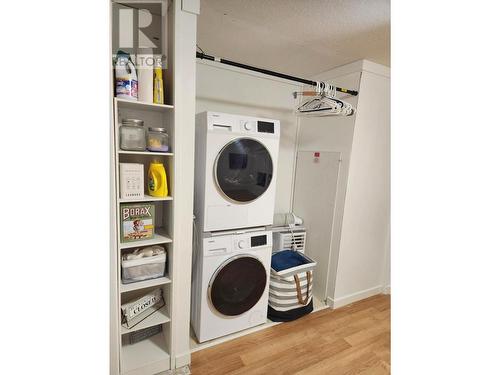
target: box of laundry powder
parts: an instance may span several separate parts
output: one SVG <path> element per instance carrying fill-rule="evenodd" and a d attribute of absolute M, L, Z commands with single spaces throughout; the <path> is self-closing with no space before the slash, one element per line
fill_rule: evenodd
<path fill-rule="evenodd" d="M 121 237 L 121 242 L 128 242 L 149 239 L 154 236 L 154 204 L 148 203 L 143 203 L 139 204 L 121 204 L 120 209 Z"/>

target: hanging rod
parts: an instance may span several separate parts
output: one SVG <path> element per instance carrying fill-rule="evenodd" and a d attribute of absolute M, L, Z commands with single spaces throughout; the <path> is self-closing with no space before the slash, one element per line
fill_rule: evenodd
<path fill-rule="evenodd" d="M 248 65 L 217 57 L 213 56 L 200 52 L 196 52 L 196 57 L 200 59 L 205 59 L 240 68 L 257 72 L 264 74 L 273 76 L 305 84 L 307 85 L 316 86 L 317 82 L 277 72 Z M 343 88 L 339 87 L 336 87 L 336 91 L 349 94 L 349 95 L 356 96 L 358 95 L 358 91 Z"/>

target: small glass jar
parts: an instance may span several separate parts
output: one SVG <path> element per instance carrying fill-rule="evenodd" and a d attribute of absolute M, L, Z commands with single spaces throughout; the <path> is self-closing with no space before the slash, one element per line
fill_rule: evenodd
<path fill-rule="evenodd" d="M 142 151 L 146 150 L 146 134 L 143 120 L 133 119 L 123 119 L 119 130 L 120 136 L 120 149 L 128 151 Z"/>
<path fill-rule="evenodd" d="M 166 131 L 166 128 L 156 127 L 149 127 L 148 135 L 147 150 L 155 152 L 169 152 L 169 144 L 168 146 L 169 137 Z"/>

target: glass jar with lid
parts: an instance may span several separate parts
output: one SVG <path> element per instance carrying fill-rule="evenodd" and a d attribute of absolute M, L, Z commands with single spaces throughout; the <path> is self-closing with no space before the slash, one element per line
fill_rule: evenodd
<path fill-rule="evenodd" d="M 144 121 L 137 119 L 123 119 L 119 130 L 120 140 L 120 149 L 128 151 L 142 151 L 146 150 L 146 134 L 144 126 Z"/>
<path fill-rule="evenodd" d="M 166 131 L 166 128 L 160 127 L 149 127 L 148 133 L 148 137 L 147 148 L 149 151 L 158 152 L 169 152 L 169 137 Z"/>

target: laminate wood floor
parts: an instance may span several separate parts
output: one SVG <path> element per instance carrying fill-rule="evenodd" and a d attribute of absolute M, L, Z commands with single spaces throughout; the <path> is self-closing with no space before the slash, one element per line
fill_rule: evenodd
<path fill-rule="evenodd" d="M 295 321 L 274 326 L 264 330 L 193 353 L 191 367 L 192 375 L 250 374 L 269 375 L 285 375 L 298 374 L 302 375 L 327 374 L 331 375 L 344 374 L 382 375 L 390 374 L 390 295 L 378 295 L 335 310 L 325 309 L 311 314 Z"/>

